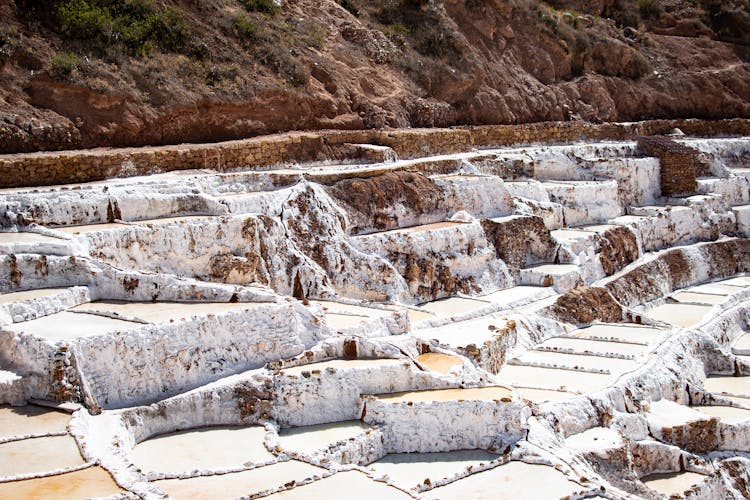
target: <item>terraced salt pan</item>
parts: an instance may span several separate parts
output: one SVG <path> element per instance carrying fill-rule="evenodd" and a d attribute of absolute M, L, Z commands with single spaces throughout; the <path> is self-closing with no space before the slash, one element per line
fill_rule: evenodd
<path fill-rule="evenodd" d="M 603 324 L 596 324 L 574 331 L 570 335 L 576 337 L 595 340 L 598 339 L 611 339 L 623 342 L 649 344 L 658 340 L 660 335 L 665 331 L 661 328 L 647 327 L 631 324 Z"/>
<path fill-rule="evenodd" d="M 718 282 L 725 285 L 741 287 L 742 288 L 746 288 L 750 287 L 750 277 L 746 276 L 739 276 Z"/>
<path fill-rule="evenodd" d="M 334 498 L 349 497 L 353 496 L 360 500 L 406 500 L 412 497 L 403 492 L 384 483 L 371 480 L 361 472 L 352 470 L 338 473 L 334 475 L 312 483 L 274 494 L 264 498 L 271 500 L 330 500 Z"/>
<path fill-rule="evenodd" d="M 64 240 L 36 233 L 26 232 L 0 232 L 0 245 L 6 244 L 25 243 L 60 243 Z"/>
<path fill-rule="evenodd" d="M 624 445 L 623 438 L 617 430 L 605 427 L 594 427 L 583 432 L 569 436 L 565 441 L 566 447 L 582 452 L 593 451 L 602 451 L 622 448 Z"/>
<path fill-rule="evenodd" d="M 591 340 L 583 338 L 556 337 L 547 340 L 537 345 L 537 349 L 548 349 L 571 350 L 578 352 L 588 352 L 602 355 L 611 353 L 614 354 L 628 356 L 638 356 L 646 352 L 648 347 L 644 345 L 611 341 L 605 341 Z"/>
<path fill-rule="evenodd" d="M 182 223 L 186 222 L 204 220 L 208 218 L 215 217 L 210 215 L 194 215 L 190 216 L 186 216 L 170 217 L 133 221 L 134 224 L 145 225 L 163 225 L 173 223 Z"/>
<path fill-rule="evenodd" d="M 570 368 L 579 368 L 595 370 L 606 370 L 613 374 L 619 374 L 634 368 L 639 364 L 636 361 L 616 358 L 610 358 L 592 355 L 584 355 L 554 352 L 531 350 L 517 358 L 518 362 L 525 364 L 544 364 L 553 365 Z"/>
<path fill-rule="evenodd" d="M 456 356 L 439 353 L 426 353 L 418 356 L 417 361 L 424 367 L 432 371 L 444 374 L 448 374 L 452 368 L 462 366 L 463 364 L 463 360 Z"/>
<path fill-rule="evenodd" d="M 55 436 L 32 438 L 4 443 L 0 443 L 0 477 L 43 472 L 78 466 L 84 464 L 75 439 L 69 435 Z"/>
<path fill-rule="evenodd" d="M 671 298 L 682 303 L 688 303 L 707 304 L 711 305 L 720 304 L 727 300 L 726 296 L 717 294 L 710 294 L 691 291 L 682 291 L 672 295 Z"/>
<path fill-rule="evenodd" d="M 466 224 L 463 222 L 444 221 L 446 222 L 440 222 L 416 226 L 395 229 L 387 231 L 384 231 L 384 233 L 398 234 L 399 233 L 409 233 L 436 230 L 453 227 Z"/>
<path fill-rule="evenodd" d="M 369 465 L 368 468 L 375 472 L 376 476 L 387 475 L 396 485 L 406 489 L 414 488 L 425 483 L 427 478 L 433 484 L 439 480 L 451 477 L 464 471 L 469 467 L 473 468 L 498 458 L 498 455 L 482 450 L 461 450 L 450 452 L 422 453 L 410 453 L 390 454 Z"/>
<path fill-rule="evenodd" d="M 715 394 L 724 394 L 742 397 L 750 398 L 750 376 L 737 377 L 731 376 L 708 376 L 705 380 L 703 385 L 706 390 Z"/>
<path fill-rule="evenodd" d="M 106 470 L 97 466 L 67 473 L 42 478 L 0 483 L 0 498 L 17 499 L 52 500 L 69 499 L 98 498 L 125 493 L 123 489 L 118 486 Z"/>
<path fill-rule="evenodd" d="M 516 389 L 520 394 L 522 398 L 529 400 L 535 403 L 552 402 L 566 400 L 577 396 L 576 394 L 568 392 L 562 391 L 529 388 L 523 387 L 516 387 Z"/>
<path fill-rule="evenodd" d="M 421 304 L 420 307 L 438 316 L 451 316 L 463 314 L 468 314 L 486 308 L 492 304 L 484 300 L 480 300 L 461 297 L 451 297 Z"/>
<path fill-rule="evenodd" d="M 301 462 L 293 460 L 236 473 L 194 477 L 185 479 L 172 479 L 155 481 L 154 484 L 174 499 L 206 500 L 223 499 L 233 499 L 238 497 L 247 496 L 283 486 L 291 482 L 299 482 L 311 477 L 323 474 L 326 470 Z"/>
<path fill-rule="evenodd" d="M 66 413 L 36 406 L 18 406 L 0 405 L 0 437 L 4 437 L 30 435 L 36 435 L 57 432 L 65 432 L 71 417 Z"/>
<path fill-rule="evenodd" d="M 728 424 L 735 424 L 750 420 L 750 410 L 741 408 L 726 406 L 694 406 L 692 408 L 711 416 L 715 417 Z"/>
<path fill-rule="evenodd" d="M 211 314 L 218 314 L 226 312 L 250 310 L 268 304 L 251 302 L 241 303 L 191 302 L 136 302 L 114 301 L 99 301 L 79 305 L 71 309 L 75 311 L 105 313 L 126 318 L 134 318 L 151 323 L 160 323 L 172 320 L 184 319 L 193 316 L 203 316 Z"/>
<path fill-rule="evenodd" d="M 52 341 L 67 340 L 122 331 L 140 327 L 139 323 L 104 317 L 99 315 L 76 313 L 64 311 L 32 320 L 11 325 L 5 328 L 11 331 L 19 333 L 28 333 Z"/>
<path fill-rule="evenodd" d="M 465 388 L 415 391 L 387 394 L 379 394 L 375 396 L 379 399 L 390 403 L 411 402 L 463 401 L 471 400 L 480 401 L 496 401 L 505 398 L 510 398 L 512 394 L 511 390 L 504 387 L 493 387 Z"/>
<path fill-rule="evenodd" d="M 691 327 L 702 321 L 708 314 L 713 307 L 709 306 L 690 304 L 664 304 L 647 311 L 647 315 L 651 318 L 659 321 L 663 321 L 681 327 Z"/>
<path fill-rule="evenodd" d="M 286 375 L 297 376 L 301 376 L 303 372 L 307 372 L 320 371 L 322 374 L 327 369 L 342 370 L 364 368 L 373 369 L 399 365 L 409 361 L 405 359 L 389 359 L 384 358 L 380 359 L 337 359 L 281 369 L 281 373 Z"/>
<path fill-rule="evenodd" d="M 214 470 L 238 467 L 242 465 L 268 461 L 275 457 L 264 447 L 265 429 L 259 426 L 239 427 L 219 426 L 182 431 L 154 437 L 135 445 L 132 456 L 134 464 L 144 472 L 178 473 L 199 470 Z"/>
<path fill-rule="evenodd" d="M 71 235 L 77 235 L 96 232 L 131 227 L 131 225 L 119 223 L 105 223 L 101 224 L 92 224 L 73 226 L 50 227 L 50 228 Z"/>
<path fill-rule="evenodd" d="M 707 476 L 686 471 L 676 473 L 654 474 L 641 478 L 641 480 L 647 487 L 664 495 L 668 496 L 682 493 L 705 480 Z"/>
<path fill-rule="evenodd" d="M 593 373 L 563 369 L 544 368 L 528 366 L 512 365 L 506 365 L 497 376 L 498 380 L 510 385 L 544 389 L 571 391 L 579 393 L 589 393 L 606 387 L 614 381 L 614 377 L 608 374 Z"/>
<path fill-rule="evenodd" d="M 733 344 L 732 349 L 735 354 L 750 354 L 750 334 L 744 334 Z"/>
<path fill-rule="evenodd" d="M 41 289 L 37 289 L 18 292 L 6 293 L 0 293 L 0 305 L 9 303 L 26 301 L 31 300 L 48 297 L 67 290 L 67 288 L 45 288 Z"/>
<path fill-rule="evenodd" d="M 512 461 L 487 471 L 476 473 L 466 478 L 432 490 L 426 493 L 426 498 L 432 498 L 444 500 L 486 499 L 507 498 L 541 499 L 562 498 L 585 489 L 580 485 L 567 479 L 564 474 L 552 467 L 516 461 Z"/>
<path fill-rule="evenodd" d="M 742 287 L 725 284 L 719 282 L 715 283 L 709 283 L 696 286 L 689 288 L 688 291 L 702 293 L 720 295 L 727 296 L 740 291 L 744 288 Z"/>
<path fill-rule="evenodd" d="M 335 329 L 341 329 L 353 327 L 373 318 L 382 318 L 392 316 L 394 312 L 393 311 L 371 308 L 355 305 L 344 304 L 331 301 L 309 301 L 312 303 L 319 304 L 324 310 L 328 326 Z"/>
<path fill-rule="evenodd" d="M 555 294 L 549 287 L 529 286 L 520 285 L 487 294 L 477 297 L 482 300 L 491 302 L 504 308 L 517 306 L 549 297 Z"/>
<path fill-rule="evenodd" d="M 507 320 L 490 316 L 485 316 L 476 319 L 448 324 L 440 327 L 415 331 L 416 336 L 430 340 L 434 339 L 443 344 L 455 347 L 465 347 L 469 345 L 482 346 L 485 342 L 490 341 L 497 335 L 496 330 L 501 329 L 507 324 Z"/>
<path fill-rule="evenodd" d="M 283 429 L 279 432 L 280 444 L 284 450 L 290 450 L 302 453 L 311 453 L 317 450 L 324 449 L 337 442 L 342 440 L 346 440 L 361 434 L 372 427 L 359 421 L 344 421 L 294 428 L 289 428 Z"/>

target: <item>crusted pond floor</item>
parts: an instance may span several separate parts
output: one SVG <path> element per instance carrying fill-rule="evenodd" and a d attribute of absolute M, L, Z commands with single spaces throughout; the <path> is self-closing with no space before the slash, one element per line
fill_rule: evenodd
<path fill-rule="evenodd" d="M 415 160 L 343 165 L 293 165 L 261 171 L 191 171 L 85 184 L 0 190 L 0 497 L 54 497 L 233 498 L 237 497 L 326 498 L 355 494 L 364 498 L 637 497 L 743 498 L 750 480 L 750 239 L 750 138 L 679 139 L 699 152 L 695 192 L 678 198 L 662 195 L 659 159 L 644 155 L 633 141 L 491 149 Z"/>

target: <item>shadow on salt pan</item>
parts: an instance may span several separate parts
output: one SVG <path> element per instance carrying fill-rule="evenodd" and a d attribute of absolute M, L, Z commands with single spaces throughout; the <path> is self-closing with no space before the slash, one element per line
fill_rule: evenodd
<path fill-rule="evenodd" d="M 5 405 L 0 405 L 0 437 L 5 437 L 29 435 L 36 435 L 57 432 L 65 432 L 71 417 L 70 414 L 35 406 L 26 406 L 16 407 Z"/>
<path fill-rule="evenodd" d="M 0 305 L 16 302 L 20 302 L 42 298 L 48 297 L 67 290 L 67 288 L 44 288 L 42 289 L 38 289 L 16 292 L 0 294 Z"/>

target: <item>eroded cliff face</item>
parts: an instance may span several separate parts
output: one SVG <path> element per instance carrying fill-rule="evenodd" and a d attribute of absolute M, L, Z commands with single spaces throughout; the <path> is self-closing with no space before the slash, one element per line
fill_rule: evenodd
<path fill-rule="evenodd" d="M 4 24 L 0 37 L 3 87 L 0 91 L 0 152 L 217 141 L 287 130 L 338 128 L 351 129 L 389 127 L 513 123 L 558 120 L 620 121 L 668 117 L 716 118 L 750 116 L 749 56 L 741 36 L 748 9 L 741 4 L 729 17 L 704 6 L 704 12 L 677 1 L 656 12 L 639 13 L 634 2 L 549 2 L 554 8 L 536 1 L 388 1 L 384 2 L 287 0 L 267 14 L 249 10 L 236 0 L 200 4 L 178 1 L 168 3 L 177 13 L 182 44 L 160 47 L 158 39 L 135 50 L 96 26 L 84 26 L 54 13 L 69 2 L 58 0 L 47 7 L 33 0 L 18 2 L 5 1 L 0 4 Z M 60 56 L 64 45 L 74 54 Z"/>

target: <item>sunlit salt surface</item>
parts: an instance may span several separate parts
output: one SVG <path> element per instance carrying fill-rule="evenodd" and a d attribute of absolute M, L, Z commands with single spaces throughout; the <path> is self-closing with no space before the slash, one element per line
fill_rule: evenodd
<path fill-rule="evenodd" d="M 742 422 L 750 421 L 750 410 L 741 408 L 725 406 L 695 406 L 692 408 L 708 415 L 718 418 L 723 422 L 729 424 L 736 424 Z"/>
<path fill-rule="evenodd" d="M 498 458 L 498 455 L 482 450 L 460 450 L 460 451 L 429 453 L 411 453 L 389 454 L 368 466 L 377 476 L 386 475 L 397 485 L 406 489 L 412 488 L 424 483 L 427 478 L 431 484 L 439 480 L 452 477 L 459 473 L 466 471 L 467 467 L 475 468 L 483 463 L 487 463 Z"/>
<path fill-rule="evenodd" d="M 336 498 L 353 497 L 357 500 L 406 500 L 412 497 L 397 489 L 380 482 L 373 481 L 364 474 L 358 471 L 345 471 L 315 482 L 265 497 L 270 500 L 331 500 Z"/>
<path fill-rule="evenodd" d="M 97 466 L 81 470 L 42 478 L 0 483 L 0 498 L 15 499 L 25 499 L 48 500 L 97 498 L 110 496 L 124 493 L 123 489 L 118 486 L 106 470 Z"/>
<path fill-rule="evenodd" d="M 317 450 L 324 449 L 337 442 L 342 440 L 346 440 L 361 434 L 372 427 L 359 421 L 343 421 L 302 427 L 283 429 L 279 432 L 280 442 L 281 447 L 285 450 L 295 451 L 301 453 L 311 453 Z"/>
<path fill-rule="evenodd" d="M 236 427 L 230 426 L 195 428 L 194 429 L 153 437 L 136 445 L 132 453 L 133 463 L 144 472 L 180 473 L 196 470 L 213 470 L 236 467 L 271 460 L 274 456 L 264 447 L 265 429 L 260 426 Z"/>
<path fill-rule="evenodd" d="M 734 350 L 745 352 L 750 352 L 750 334 L 744 334 L 735 342 L 733 346 L 732 346 Z"/>
<path fill-rule="evenodd" d="M 467 388 L 415 391 L 387 394 L 381 394 L 377 395 L 378 399 L 392 403 L 405 402 L 421 402 L 444 401 L 472 400 L 489 401 L 494 401 L 511 397 L 511 391 L 505 387 L 494 387 Z"/>
<path fill-rule="evenodd" d="M 530 350 L 523 354 L 517 360 L 525 364 L 533 364 L 538 365 L 542 364 L 568 368 L 596 370 L 605 370 L 613 374 L 621 373 L 633 369 L 638 365 L 638 361 L 616 358 L 609 358 L 601 356 L 573 354 L 544 351 Z"/>
<path fill-rule="evenodd" d="M 744 288 L 720 283 L 708 283 L 701 285 L 695 286 L 688 289 L 689 291 L 710 294 L 722 295 L 726 296 L 740 291 Z"/>
<path fill-rule="evenodd" d="M 642 326 L 633 324 L 594 324 L 594 325 L 571 332 L 570 336 L 593 339 L 600 338 L 617 340 L 623 342 L 629 342 L 647 344 L 657 341 L 664 330 L 659 328 Z"/>
<path fill-rule="evenodd" d="M 133 318 L 152 323 L 159 323 L 191 317 L 235 311 L 251 310 L 266 304 L 262 303 L 245 303 L 239 302 L 235 303 L 221 302 L 137 302 L 115 301 L 99 301 L 75 306 L 72 310 L 83 312 L 88 311 L 111 314 L 125 318 Z"/>
<path fill-rule="evenodd" d="M 690 327 L 699 323 L 708 315 L 712 308 L 711 306 L 688 304 L 664 304 L 646 312 L 650 318 L 683 327 Z"/>
<path fill-rule="evenodd" d="M 104 223 L 100 224 L 94 224 L 74 226 L 53 227 L 52 229 L 72 235 L 77 235 L 95 232 L 131 227 L 133 227 L 127 224 L 117 223 Z"/>
<path fill-rule="evenodd" d="M 55 238 L 36 233 L 26 232 L 0 232 L 0 245 L 4 244 L 23 243 L 65 243 L 64 239 Z"/>
<path fill-rule="evenodd" d="M 746 276 L 739 276 L 718 282 L 725 285 L 736 286 L 742 288 L 750 288 L 750 277 Z"/>
<path fill-rule="evenodd" d="M 600 341 L 581 338 L 555 337 L 538 344 L 537 348 L 559 349 L 572 350 L 576 352 L 589 352 L 599 354 L 615 354 L 629 356 L 638 356 L 645 353 L 649 347 L 641 344 L 634 344 L 611 341 Z"/>
<path fill-rule="evenodd" d="M 450 316 L 469 313 L 483 309 L 491 305 L 491 303 L 483 300 L 479 300 L 460 297 L 453 297 L 425 303 L 420 305 L 420 307 L 438 316 Z"/>
<path fill-rule="evenodd" d="M 326 322 L 329 327 L 335 329 L 342 329 L 356 326 L 371 319 L 370 317 L 366 316 L 350 314 L 332 313 L 326 313 Z"/>
<path fill-rule="evenodd" d="M 664 495 L 671 496 L 669 495 L 680 494 L 705 480 L 707 476 L 691 472 L 683 471 L 685 472 L 658 474 L 653 474 L 640 479 L 647 487 Z"/>
<path fill-rule="evenodd" d="M 6 304 L 15 302 L 19 302 L 36 299 L 48 297 L 67 290 L 67 288 L 41 288 L 43 289 L 38 289 L 16 292 L 0 294 L 0 304 Z"/>
<path fill-rule="evenodd" d="M 143 326 L 138 323 L 109 318 L 97 315 L 76 313 L 64 311 L 36 319 L 10 325 L 5 328 L 11 331 L 21 333 L 27 333 L 50 340 L 66 340 L 129 330 Z"/>
<path fill-rule="evenodd" d="M 497 330 L 502 330 L 507 324 L 507 320 L 490 316 L 484 316 L 479 318 L 448 324 L 438 327 L 414 331 L 414 335 L 425 339 L 436 340 L 440 343 L 455 347 L 465 347 L 469 345 L 482 346 L 485 342 L 492 341 L 498 334 Z"/>
<path fill-rule="evenodd" d="M 715 394 L 727 394 L 737 396 L 750 398 L 750 376 L 737 377 L 731 376 L 708 376 L 704 382 L 704 387 L 706 390 Z"/>
<path fill-rule="evenodd" d="M 282 374 L 299 376 L 304 372 L 309 372 L 318 371 L 323 372 L 329 368 L 340 370 L 350 369 L 365 368 L 377 369 L 387 366 L 394 366 L 408 362 L 404 359 L 336 359 L 332 360 L 309 364 L 281 369 Z"/>
<path fill-rule="evenodd" d="M 439 353 L 426 353 L 418 356 L 417 361 L 424 367 L 432 371 L 444 374 L 447 374 L 453 368 L 463 365 L 463 360 L 456 356 Z"/>
<path fill-rule="evenodd" d="M 726 301 L 728 297 L 717 294 L 711 294 L 687 291 L 682 291 L 670 296 L 675 300 L 682 303 L 690 303 L 707 304 L 711 305 L 720 304 Z"/>
<path fill-rule="evenodd" d="M 576 394 L 563 391 L 527 388 L 523 387 L 516 387 L 516 389 L 520 394 L 522 398 L 529 400 L 535 403 L 552 402 L 566 400 L 577 396 Z"/>
<path fill-rule="evenodd" d="M 0 476 L 9 476 L 50 471 L 84 464 L 75 439 L 68 435 L 58 436 L 40 437 L 8 442 L 0 444 Z"/>
<path fill-rule="evenodd" d="M 444 221 L 446 222 L 440 222 L 428 224 L 395 229 L 387 231 L 384 231 L 384 233 L 408 233 L 435 230 L 459 226 L 466 224 L 463 222 Z"/>
<path fill-rule="evenodd" d="M 487 471 L 477 473 L 463 479 L 429 491 L 424 494 L 428 498 L 447 500 L 485 499 L 487 500 L 500 498 L 517 499 L 542 499 L 563 498 L 586 488 L 567 479 L 564 474 L 552 467 L 543 465 L 529 464 L 518 461 L 512 461 Z"/>
<path fill-rule="evenodd" d="M 291 482 L 298 482 L 314 476 L 323 474 L 326 470 L 301 462 L 293 460 L 236 473 L 195 477 L 186 479 L 174 479 L 155 481 L 154 484 L 174 499 L 200 500 L 231 499 L 243 496 L 247 496 L 283 486 Z"/>
<path fill-rule="evenodd" d="M 603 451 L 622 448 L 625 444 L 622 437 L 618 431 L 614 429 L 605 427 L 594 427 L 583 432 L 572 435 L 565 439 L 565 444 L 567 448 L 583 452 L 592 451 Z"/>
<path fill-rule="evenodd" d="M 186 222 L 204 220 L 210 218 L 216 218 L 215 216 L 205 215 L 195 215 L 191 216 L 186 216 L 168 217 L 162 218 L 133 221 L 133 224 L 154 225 L 161 225 L 173 223 L 182 223 Z"/>
<path fill-rule="evenodd" d="M 71 417 L 70 414 L 36 406 L 18 406 L 0 405 L 0 437 L 4 437 L 43 434 L 57 432 L 65 432 Z"/>
<path fill-rule="evenodd" d="M 569 370 L 513 365 L 505 365 L 498 375 L 498 379 L 506 384 L 543 389 L 570 391 L 581 393 L 593 392 L 607 386 L 614 381 L 613 375 Z"/>

